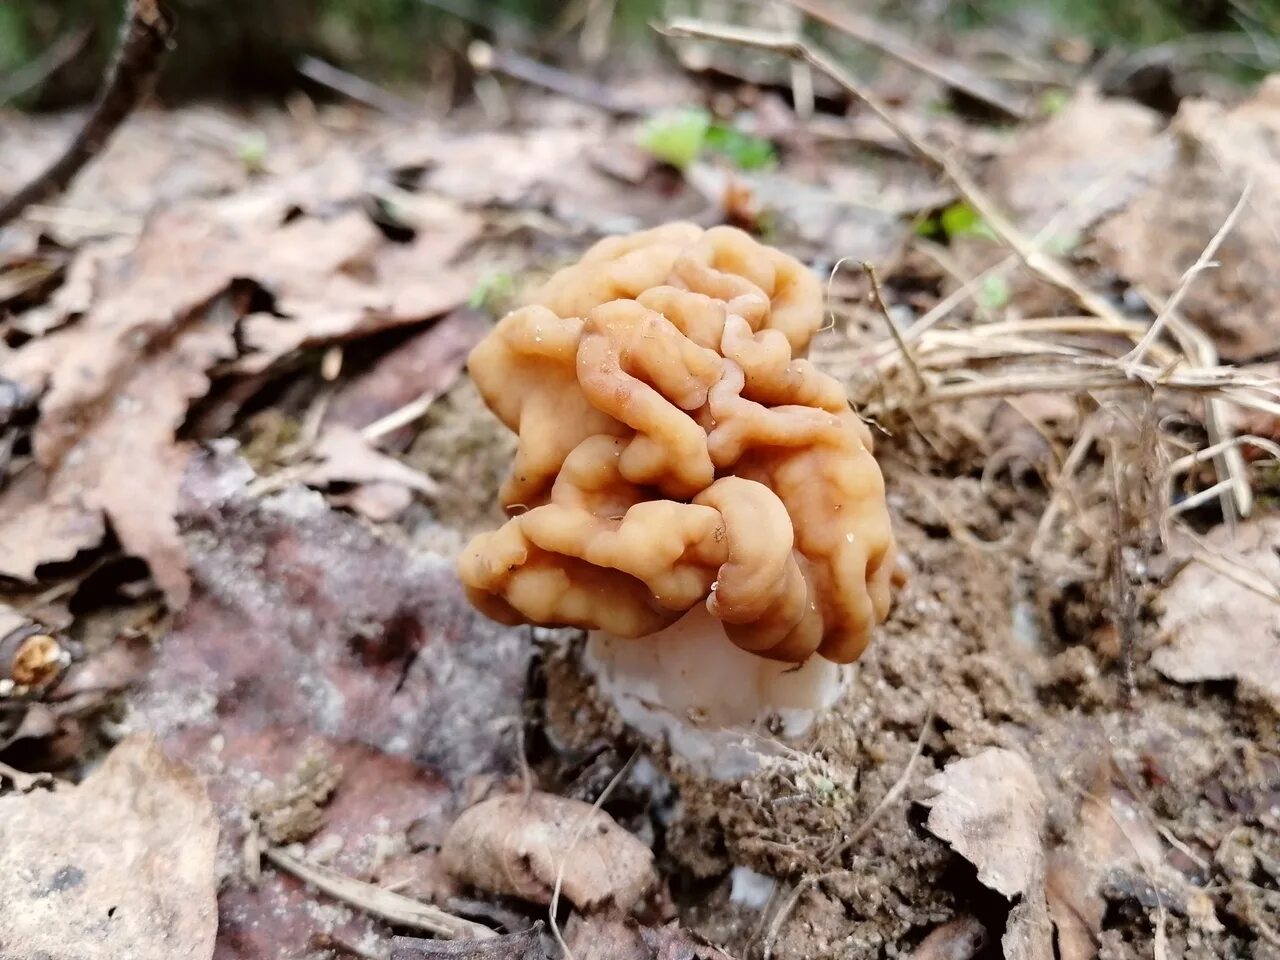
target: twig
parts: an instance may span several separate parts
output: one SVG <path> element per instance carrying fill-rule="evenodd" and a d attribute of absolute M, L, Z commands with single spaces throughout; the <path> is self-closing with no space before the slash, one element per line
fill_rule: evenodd
<path fill-rule="evenodd" d="M 361 435 L 368 441 L 372 443 L 418 420 L 425 415 L 442 393 L 438 390 L 428 390 L 416 398 L 361 429 Z"/>
<path fill-rule="evenodd" d="M 1243 212 L 1252 190 L 1253 181 L 1249 180 L 1243 189 L 1235 205 L 1195 262 L 1183 275 L 1178 287 L 1161 310 L 1144 336 L 1121 361 L 1127 375 L 1134 376 L 1137 368 L 1142 362 L 1149 347 L 1159 337 L 1170 318 L 1174 315 L 1198 274 L 1217 265 L 1213 258 Z"/>
<path fill-rule="evenodd" d="M 881 314 L 914 379 L 917 392 L 924 393 L 928 391 L 928 386 L 910 349 L 897 325 L 890 314 L 884 300 L 880 282 L 873 264 L 863 261 L 861 265 L 868 276 L 871 288 L 871 299 Z"/>
<path fill-rule="evenodd" d="M 1027 105 L 1017 100 L 964 64 L 918 47 L 877 21 L 856 12 L 846 4 L 838 6 L 826 0 L 787 0 L 791 5 L 854 39 L 895 59 L 1016 119 L 1028 119 Z"/>
<path fill-rule="evenodd" d="M 823 857 L 824 862 L 830 863 L 840 858 L 863 841 L 880 817 L 905 791 L 916 763 L 922 754 L 927 736 L 931 728 L 934 715 L 933 705 L 929 705 L 913 750 L 900 776 L 862 822 L 846 840 Z M 819 874 L 810 874 L 799 881 L 788 898 L 779 909 L 770 923 L 763 948 L 764 960 L 771 960 L 773 946 L 783 924 L 794 910 L 804 893 L 820 881 L 839 875 L 838 870 Z"/>
<path fill-rule="evenodd" d="M 364 104 L 398 119 L 412 119 L 417 113 L 413 104 L 373 83 L 313 56 L 305 56 L 297 65 L 298 72 L 319 84 L 358 102 Z"/>
<path fill-rule="evenodd" d="M 114 57 L 105 82 L 82 128 L 62 155 L 42 173 L 10 197 L 0 208 L 0 228 L 11 222 L 30 204 L 43 202 L 66 189 L 76 175 L 106 144 L 115 131 L 149 91 L 171 41 L 173 22 L 158 0 L 128 0 L 125 17 Z"/>
<path fill-rule="evenodd" d="M 598 84 L 553 66 L 532 59 L 510 50 L 497 49 L 482 41 L 474 41 L 468 49 L 468 60 L 477 71 L 499 73 L 622 117 L 640 116 L 646 111 L 642 106 L 615 95 Z"/>
<path fill-rule="evenodd" d="M 1136 599 L 1129 580 L 1125 563 L 1123 513 L 1120 500 L 1121 492 L 1116 445 L 1113 441 L 1109 446 L 1108 461 L 1111 482 L 1110 501 L 1112 532 L 1110 547 L 1110 575 L 1112 592 L 1113 622 L 1120 639 L 1124 687 L 1124 705 L 1127 709 L 1132 705 L 1135 689 L 1133 658 L 1136 609 Z"/>
<path fill-rule="evenodd" d="M 394 924 L 424 931 L 449 939 L 486 939 L 496 937 L 496 932 L 489 927 L 452 915 L 438 908 L 369 883 L 346 876 L 328 868 L 293 856 L 278 847 L 268 847 L 262 852 L 272 863 L 332 897 Z"/>
<path fill-rule="evenodd" d="M 1175 311 L 1167 309 L 1154 294 L 1139 287 L 1139 292 L 1156 313 L 1166 315 L 1169 330 L 1190 362 L 1199 367 L 1210 368 L 1218 365 L 1217 345 L 1203 331 L 1188 322 Z M 1214 460 L 1215 471 L 1219 480 L 1231 478 L 1230 499 L 1224 494 L 1222 507 L 1224 517 L 1232 524 L 1237 517 L 1247 517 L 1252 513 L 1253 496 L 1243 455 L 1237 446 L 1227 445 Z M 1233 436 L 1227 412 L 1221 401 L 1210 397 L 1204 400 L 1204 423 L 1211 445 L 1222 444 Z"/>
<path fill-rule="evenodd" d="M 640 753 L 638 746 L 631 756 L 611 779 L 594 802 L 591 809 L 580 821 L 559 863 L 548 911 L 549 915 L 549 923 L 553 936 L 567 960 L 574 960 L 573 955 L 563 937 L 556 916 L 558 911 L 564 876 L 569 857 L 579 842 L 586 828 L 599 812 L 616 787 L 623 781 L 632 768 Z"/>
<path fill-rule="evenodd" d="M 78 55 L 82 51 L 93 30 L 87 27 L 63 35 L 33 60 L 14 71 L 0 83 L 0 106 L 7 104 L 41 85 L 55 72 Z"/>

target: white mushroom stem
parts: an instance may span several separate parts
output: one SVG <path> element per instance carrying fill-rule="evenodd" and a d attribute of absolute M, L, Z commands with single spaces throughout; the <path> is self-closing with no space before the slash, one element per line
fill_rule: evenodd
<path fill-rule="evenodd" d="M 734 779 L 755 771 L 765 756 L 778 753 L 783 742 L 803 736 L 822 712 L 834 705 L 843 687 L 847 669 L 816 656 L 799 665 L 769 660 L 741 650 L 728 639 L 719 622 L 700 604 L 668 628 L 638 639 L 621 639 L 598 631 L 590 633 L 584 661 L 599 690 L 629 725 L 651 738 L 665 739 L 672 750 L 704 774 L 720 779 Z"/>

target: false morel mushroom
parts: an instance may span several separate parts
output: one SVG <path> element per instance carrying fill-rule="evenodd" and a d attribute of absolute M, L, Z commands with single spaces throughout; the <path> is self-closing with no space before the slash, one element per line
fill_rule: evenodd
<path fill-rule="evenodd" d="M 823 319 L 822 283 L 801 263 L 735 229 L 678 223 L 597 243 L 577 263 L 554 274 L 526 305 L 505 317 L 471 354 L 469 370 L 486 403 L 519 438 L 516 460 L 499 496 L 511 517 L 500 529 L 477 536 L 463 551 L 458 568 L 472 602 L 496 621 L 582 627 L 591 631 L 586 658 L 599 686 L 629 722 L 670 739 L 679 753 L 707 753 L 696 731 L 750 728 L 776 716 L 775 732 L 796 734 L 839 693 L 840 665 L 855 661 L 889 610 L 896 549 L 869 430 L 851 410 L 842 385 L 802 357 Z"/>

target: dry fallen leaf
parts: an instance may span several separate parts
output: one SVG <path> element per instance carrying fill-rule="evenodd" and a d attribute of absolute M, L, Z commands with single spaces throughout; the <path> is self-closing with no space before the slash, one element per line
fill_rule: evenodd
<path fill-rule="evenodd" d="M 1052 930 L 1045 899 L 1045 859 L 1042 842 L 1046 801 L 1031 764 L 1020 754 L 1004 748 L 990 748 L 974 756 L 954 761 L 927 782 L 938 794 L 925 804 L 931 807 L 927 828 L 976 866 L 979 882 L 1011 899 L 1021 898 L 1011 911 L 1002 943 L 1006 960 L 1052 960 Z"/>
<path fill-rule="evenodd" d="M 1085 84 L 1060 111 L 1041 123 L 1025 128 L 995 161 L 990 172 L 991 187 L 1004 206 L 1029 232 L 1039 231 L 1052 219 L 1058 223 L 1056 240 L 1079 234 L 1101 216 L 1124 206 L 1172 161 L 1173 145 L 1159 134 L 1163 121 L 1158 113 L 1132 101 L 1103 97 Z"/>
<path fill-rule="evenodd" d="M 990 748 L 972 757 L 954 761 L 928 780 L 928 786 L 938 794 L 925 803 L 931 808 L 927 827 L 977 867 L 979 881 L 1009 898 L 1028 892 L 1042 857 L 1041 832 L 1045 811 L 1045 800 L 1033 769 L 1024 757 L 1008 749 Z"/>
<path fill-rule="evenodd" d="M 1218 527 L 1204 538 L 1201 553 L 1207 562 L 1194 560 L 1174 578 L 1157 601 L 1162 611 L 1160 626 L 1170 645 L 1154 652 L 1151 663 L 1166 676 L 1183 683 L 1231 679 L 1252 690 L 1280 709 L 1280 576 L 1280 557 L 1274 548 L 1280 540 L 1280 517 L 1263 517 L 1238 525 L 1234 535 L 1228 526 Z"/>
<path fill-rule="evenodd" d="M 609 904 L 626 913 L 655 882 L 652 851 L 605 813 L 581 801 L 536 791 L 529 794 L 512 794 L 490 798 L 468 809 L 457 819 L 444 841 L 442 855 L 445 866 L 455 876 L 482 890 L 516 896 L 538 903 L 549 903 L 559 872 L 563 870 L 563 896 L 581 909 L 590 910 Z"/>
<path fill-rule="evenodd" d="M 343 425 L 358 429 L 365 428 L 422 397 L 441 396 L 451 388 L 462 374 L 468 353 L 491 327 L 489 319 L 479 311 L 460 307 L 383 356 L 367 371 L 355 377 L 335 394 L 324 418 L 324 425 Z M 391 446 L 411 438 L 413 432 L 401 430 L 388 433 L 387 442 Z"/>
<path fill-rule="evenodd" d="M 435 483 L 426 475 L 377 450 L 357 431 L 345 426 L 333 426 L 324 430 L 318 439 L 313 452 L 314 461 L 304 468 L 298 479 L 311 486 L 324 487 L 337 483 L 390 484 L 425 495 L 432 495 L 436 489 Z"/>
<path fill-rule="evenodd" d="M 79 255 L 93 264 L 63 310 L 85 309 L 78 322 L 0 354 L 5 376 L 43 394 L 33 441 L 36 458 L 0 494 L 0 540 L 11 546 L 0 558 L 0 575 L 31 581 L 42 564 L 68 560 L 103 541 L 108 521 L 127 552 L 145 559 L 174 609 L 185 603 L 190 582 L 174 517 L 178 484 L 191 449 L 173 439 L 192 402 L 209 391 L 209 370 L 237 355 L 237 323 L 246 352 L 233 367 L 259 373 L 294 349 L 371 334 L 388 327 L 427 320 L 460 304 L 472 287 L 471 277 L 446 265 L 479 229 L 465 218 L 454 230 L 422 235 L 411 245 L 390 244 L 361 210 L 350 210 L 325 217 L 286 217 L 285 183 L 262 203 L 243 197 L 180 204 L 152 218 L 134 245 L 91 246 Z M 223 294 L 238 280 L 252 281 L 272 298 L 274 313 L 240 318 L 248 298 Z M 77 259 L 68 274 L 79 278 Z"/>
<path fill-rule="evenodd" d="M 0 799 L 0 959 L 19 960 L 49 957 L 101 960 L 207 960 L 212 956 L 217 922 L 215 856 L 219 828 L 204 786 L 188 770 L 167 760 L 151 737 L 139 735 L 122 742 L 79 786 Z"/>
<path fill-rule="evenodd" d="M 527 632 L 498 626 L 474 612 L 464 598 L 448 558 L 410 552 L 377 536 L 360 521 L 330 508 L 320 494 L 297 487 L 260 499 L 246 494 L 253 472 L 219 444 L 194 456 L 184 481 L 180 516 L 191 561 L 193 597 L 160 647 L 149 678 L 135 699 L 137 719 L 158 732 L 166 749 L 204 773 L 223 824 L 223 858 L 237 863 L 245 835 L 243 815 L 253 804 L 253 786 L 268 780 L 283 785 L 311 750 L 322 750 L 343 777 L 305 831 L 317 830 L 304 854 L 354 879 L 409 881 L 399 892 L 432 902 L 452 891 L 432 849 L 410 850 L 405 836 L 411 825 L 438 843 L 475 780 L 514 773 L 515 751 L 507 720 L 520 715 L 530 654 Z M 314 935 L 331 934 L 376 943 L 390 937 L 385 925 L 309 892 L 295 879 L 268 869 L 255 889 L 235 872 L 221 888 L 218 960 L 287 960 Z"/>
<path fill-rule="evenodd" d="M 1171 127 L 1178 146 L 1174 164 L 1123 212 L 1104 225 L 1099 233 L 1104 261 L 1126 279 L 1168 298 L 1239 200 L 1246 182 L 1254 184 L 1247 207 L 1219 250 L 1215 267 L 1197 274 L 1179 308 L 1185 316 L 1213 336 L 1224 358 L 1241 362 L 1280 351 L 1280 285 L 1274 281 L 1280 270 L 1280 248 L 1275 227 L 1280 217 L 1280 76 L 1272 76 L 1263 82 L 1252 98 L 1231 108 L 1208 100 L 1183 100 Z"/>

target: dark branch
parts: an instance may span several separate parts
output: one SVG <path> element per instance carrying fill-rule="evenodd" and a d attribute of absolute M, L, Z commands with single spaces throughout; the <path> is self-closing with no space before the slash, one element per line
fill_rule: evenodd
<path fill-rule="evenodd" d="M 157 0 L 127 0 L 125 18 L 116 50 L 104 84 L 81 130 L 63 154 L 46 170 L 0 206 L 0 228 L 14 220 L 29 205 L 45 201 L 66 189 L 77 173 L 101 151 L 115 131 L 149 91 L 165 54 L 169 48 L 173 31 L 173 20 Z"/>

